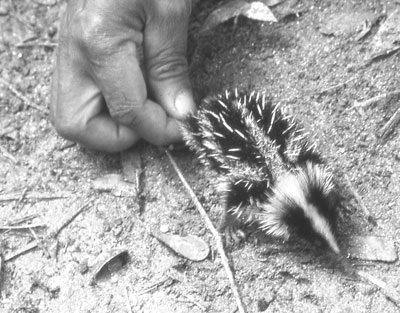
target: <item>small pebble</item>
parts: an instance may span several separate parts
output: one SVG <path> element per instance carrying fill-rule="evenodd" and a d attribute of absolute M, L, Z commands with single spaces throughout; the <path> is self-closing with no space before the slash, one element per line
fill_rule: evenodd
<path fill-rule="evenodd" d="M 53 266 L 49 266 L 49 265 L 45 267 L 44 270 L 44 274 L 49 277 L 50 277 L 54 276 L 56 272 L 56 268 Z"/>
<path fill-rule="evenodd" d="M 272 288 L 266 288 L 264 292 L 264 297 L 258 299 L 257 303 L 257 307 L 259 312 L 263 312 L 267 310 L 271 303 L 275 300 L 276 296 L 276 295 L 273 289 L 272 291 Z"/>
<path fill-rule="evenodd" d="M 169 226 L 166 224 L 164 224 L 160 226 L 160 232 L 163 233 L 167 233 L 169 230 Z"/>
<path fill-rule="evenodd" d="M 53 38 L 56 34 L 58 30 L 56 26 L 50 26 L 47 31 L 48 36 L 51 38 Z"/>
<path fill-rule="evenodd" d="M 262 298 L 257 301 L 258 312 L 262 312 L 266 311 L 270 304 L 270 303 L 265 300 L 265 298 Z"/>
<path fill-rule="evenodd" d="M 4 5 L 0 5 L 0 16 L 4 16 L 8 14 L 9 13 L 9 9 L 8 6 L 3 4 Z"/>
<path fill-rule="evenodd" d="M 84 274 L 88 272 L 89 268 L 88 261 L 88 259 L 84 259 L 78 266 L 78 272 L 79 270 L 80 274 Z"/>

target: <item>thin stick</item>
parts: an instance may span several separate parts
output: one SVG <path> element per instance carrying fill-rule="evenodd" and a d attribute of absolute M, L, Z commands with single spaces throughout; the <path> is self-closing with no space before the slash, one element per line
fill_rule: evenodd
<path fill-rule="evenodd" d="M 386 297 L 390 300 L 398 307 L 400 307 L 400 294 L 391 286 L 387 284 L 383 281 L 365 272 L 359 270 L 358 275 L 361 277 L 380 288 L 380 289 Z"/>
<path fill-rule="evenodd" d="M 47 109 L 44 108 L 36 105 L 17 90 L 9 83 L 3 79 L 1 77 L 0 79 L 0 83 L 7 87 L 11 92 L 21 100 L 22 100 L 24 104 L 37 110 L 43 113 L 47 114 Z"/>
<path fill-rule="evenodd" d="M 128 313 L 133 313 L 131 305 L 129 296 L 128 287 L 126 287 L 124 288 L 126 301 L 126 306 L 128 310 Z"/>
<path fill-rule="evenodd" d="M 2 250 L 0 247 L 0 300 L 2 297 L 3 282 L 4 276 L 4 258 L 1 250 Z"/>
<path fill-rule="evenodd" d="M 29 228 L 30 231 L 33 237 L 34 237 L 38 247 L 42 249 L 48 259 L 52 258 L 47 248 L 42 239 L 39 238 L 32 228 Z"/>
<path fill-rule="evenodd" d="M 206 312 L 207 310 L 204 306 L 190 297 L 186 295 L 180 295 L 185 299 L 175 298 L 175 299 L 180 302 L 189 303 L 193 305 L 198 307 L 201 311 Z"/>
<path fill-rule="evenodd" d="M 29 192 L 28 193 L 22 192 L 16 192 L 18 193 L 14 193 L 4 194 L 0 195 L 0 202 L 19 201 L 23 196 L 23 199 L 28 200 L 53 200 L 58 199 L 67 198 L 71 195 L 66 193 L 61 193 Z"/>
<path fill-rule="evenodd" d="M 23 216 L 25 217 L 15 219 L 11 221 L 7 222 L 8 225 L 13 226 L 20 224 L 24 222 L 27 222 L 40 216 L 36 214 L 30 214 L 32 215 Z"/>
<path fill-rule="evenodd" d="M 0 146 L 0 152 L 4 157 L 5 158 L 9 160 L 14 164 L 18 163 L 17 162 L 17 161 L 14 156 L 9 153 L 5 148 Z"/>
<path fill-rule="evenodd" d="M 360 107 L 364 108 L 376 103 L 387 98 L 395 97 L 396 96 L 400 96 L 400 90 L 394 90 L 396 91 L 389 92 L 379 95 L 376 96 L 364 101 L 357 101 L 354 103 L 354 107 Z"/>
<path fill-rule="evenodd" d="M 334 90 L 341 88 L 345 86 L 352 81 L 356 79 L 355 77 L 344 82 L 340 83 L 339 84 L 328 87 L 320 91 L 319 94 L 323 94 L 328 93 Z"/>
<path fill-rule="evenodd" d="M 394 129 L 400 121 L 400 109 L 399 107 L 396 111 L 386 124 L 379 130 L 377 134 L 379 138 L 385 139 Z"/>
<path fill-rule="evenodd" d="M 4 257 L 4 261 L 7 262 L 34 249 L 37 248 L 38 245 L 36 241 L 31 243 L 30 243 L 26 246 L 20 249 L 9 255 L 7 255 Z"/>
<path fill-rule="evenodd" d="M 16 47 L 21 49 L 24 48 L 45 47 L 43 48 L 56 48 L 58 45 L 58 43 L 48 42 L 38 42 L 34 43 L 20 43 L 16 44 Z"/>
<path fill-rule="evenodd" d="M 354 187 L 353 186 L 349 178 L 345 173 L 344 175 L 345 179 L 348 186 L 349 190 L 353 195 L 357 202 L 361 208 L 368 221 L 369 222 L 376 227 L 377 223 L 375 219 L 372 215 L 368 208 L 365 205 L 361 197 Z"/>
<path fill-rule="evenodd" d="M 55 238 L 59 235 L 61 231 L 74 221 L 81 213 L 87 209 L 92 202 L 92 200 L 88 200 L 78 211 L 69 218 L 56 230 L 50 235 L 54 238 Z"/>
<path fill-rule="evenodd" d="M 235 281 L 234 275 L 229 265 L 229 262 L 224 249 L 223 242 L 220 235 L 213 225 L 209 217 L 190 186 L 184 177 L 175 161 L 169 151 L 165 151 L 175 171 L 179 177 L 182 183 L 191 197 L 196 207 L 207 227 L 212 234 L 216 243 L 216 247 L 221 257 L 221 261 L 223 265 L 229 280 L 233 294 L 235 298 L 238 309 L 240 313 L 245 313 L 246 311 L 244 307 L 242 299 L 239 291 Z"/>
<path fill-rule="evenodd" d="M 173 283 L 173 279 L 171 277 L 167 277 L 153 284 L 149 287 L 139 292 L 135 293 L 135 296 L 140 296 L 150 292 L 154 290 L 155 290 L 168 282 L 169 282 L 168 286 L 172 284 Z"/>
<path fill-rule="evenodd" d="M 28 193 L 28 188 L 25 188 L 22 193 L 21 196 L 15 204 L 13 209 L 16 210 L 17 210 L 24 199 L 26 195 L 27 191 Z"/>
<path fill-rule="evenodd" d="M 64 228 L 68 226 L 71 222 L 89 206 L 91 202 L 91 200 L 89 200 L 71 217 L 66 220 L 58 229 L 51 233 L 48 237 L 52 238 L 56 238 Z M 5 262 L 9 261 L 38 247 L 38 243 L 37 241 L 29 244 L 25 247 L 18 250 L 12 254 L 5 256 L 4 260 Z"/>
<path fill-rule="evenodd" d="M 0 226 L 0 231 L 11 230 L 27 230 L 31 228 L 40 228 L 47 227 L 47 225 L 45 224 L 34 224 L 30 225 L 26 225 L 10 226 L 6 225 L 2 226 Z"/>

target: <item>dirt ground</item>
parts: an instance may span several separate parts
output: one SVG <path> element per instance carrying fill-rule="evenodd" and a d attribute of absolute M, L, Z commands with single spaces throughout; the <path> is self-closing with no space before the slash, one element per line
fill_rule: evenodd
<path fill-rule="evenodd" d="M 66 1 L 46 1 L 0 0 L 0 74 L 0 187 L 0 227 L 34 214 L 33 224 L 46 224 L 46 228 L 16 231 L 0 231 L 1 253 L 7 257 L 56 229 L 89 201 L 89 206 L 58 234 L 57 258 L 48 258 L 42 248 L 22 254 L 5 263 L 1 289 L 0 312 L 216 312 L 231 313 L 236 311 L 236 305 L 212 238 L 164 153 L 157 148 L 142 144 L 130 152 L 110 155 L 91 151 L 65 141 L 56 134 L 48 119 L 49 85 L 57 41 L 59 14 Z M 350 197 L 340 215 L 340 244 L 346 252 L 346 237 L 353 235 L 375 235 L 400 245 L 400 141 L 398 128 L 383 140 L 377 134 L 399 107 L 399 97 L 388 99 L 360 108 L 353 104 L 400 88 L 400 56 L 396 53 L 371 60 L 371 49 L 376 34 L 390 13 L 400 9 L 400 2 L 371 0 L 297 1 L 287 0 L 271 9 L 279 19 L 279 23 L 263 23 L 243 18 L 227 22 L 204 34 L 198 32 L 210 12 L 218 6 L 217 1 L 199 1 L 193 12 L 189 53 L 193 85 L 198 99 L 226 88 L 265 91 L 273 101 L 287 107 L 311 133 L 337 174 L 339 183 L 345 186 L 345 174 L 377 221 L 377 226 L 371 225 L 355 200 Z M 323 256 L 311 250 L 250 235 L 246 242 L 228 253 L 240 289 L 249 312 L 399 312 L 399 308 L 375 287 L 363 282 L 350 279 L 328 266 Z M 217 224 L 221 211 L 218 195 L 212 185 L 216 174 L 201 167 L 188 152 L 177 152 L 173 155 L 213 221 Z M 204 262 L 192 262 L 181 257 L 149 235 L 149 229 L 161 229 L 167 233 L 200 236 L 211 246 L 212 252 Z M 135 178 L 131 185 L 120 183 L 126 189 L 102 193 L 95 183 L 114 174 L 129 176 L 129 157 L 140 155 L 142 169 L 140 197 L 136 192 Z M 127 249 L 130 261 L 108 279 L 92 287 L 90 282 L 95 265 L 114 249 Z M 399 261 L 391 263 L 351 260 L 355 266 L 387 282 L 400 292 L 400 276 Z M 370 32 L 362 38 L 357 38 L 366 16 L 376 18 Z"/>

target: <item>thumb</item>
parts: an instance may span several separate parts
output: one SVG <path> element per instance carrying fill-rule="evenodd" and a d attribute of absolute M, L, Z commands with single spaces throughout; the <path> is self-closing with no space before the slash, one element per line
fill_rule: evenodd
<path fill-rule="evenodd" d="M 189 17 L 191 6 L 191 0 L 177 0 L 175 1 L 150 1 L 150 14 L 148 14 L 144 31 L 144 59 L 149 87 L 156 101 L 166 110 L 167 114 L 179 120 L 195 109 L 192 91 L 189 79 L 188 66 L 186 55 Z"/>

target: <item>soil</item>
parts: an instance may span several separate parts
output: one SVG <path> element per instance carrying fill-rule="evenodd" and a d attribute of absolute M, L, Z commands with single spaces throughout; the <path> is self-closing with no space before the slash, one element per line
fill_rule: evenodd
<path fill-rule="evenodd" d="M 236 305 L 212 238 L 164 153 L 155 147 L 141 144 L 128 153 L 139 154 L 143 169 L 141 193 L 103 192 L 93 186 L 95 181 L 109 174 L 128 174 L 123 161 L 128 154 L 108 154 L 91 151 L 58 137 L 48 119 L 49 87 L 58 33 L 58 21 L 66 1 L 46 1 L 0 0 L 0 70 L 2 79 L 19 92 L 19 96 L 8 86 L 0 82 L 0 209 L 0 226 L 30 215 L 37 215 L 33 222 L 46 224 L 48 228 L 34 228 L 35 235 L 43 239 L 89 201 L 89 207 L 61 231 L 57 238 L 57 258 L 48 258 L 42 248 L 32 250 L 5 263 L 1 289 L 0 312 L 236 312 Z M 369 223 L 359 204 L 349 196 L 341 213 L 339 239 L 342 249 L 346 251 L 346 238 L 353 235 L 375 235 L 395 243 L 398 249 L 400 242 L 400 138 L 396 129 L 385 140 L 376 135 L 399 107 L 399 98 L 389 98 L 364 108 L 356 107 L 354 103 L 400 88 L 400 56 L 396 53 L 368 62 L 375 34 L 386 18 L 379 17 L 400 8 L 400 2 L 375 0 L 293 1 L 287 0 L 271 9 L 279 19 L 279 23 L 263 23 L 240 17 L 222 24 L 207 33 L 198 33 L 207 16 L 219 4 L 215 1 L 199 1 L 193 11 L 189 52 L 192 80 L 197 99 L 231 88 L 264 91 L 272 101 L 285 107 L 302 122 L 332 166 L 344 191 L 347 177 L 377 221 L 376 227 Z M 352 280 L 333 268 L 320 253 L 294 243 L 282 243 L 251 233 L 244 243 L 227 252 L 248 312 L 399 312 L 399 308 L 375 287 L 358 280 Z M 221 202 L 213 185 L 216 175 L 198 164 L 190 153 L 184 151 L 172 153 L 215 225 L 221 215 Z M 161 229 L 169 233 L 198 235 L 211 246 L 212 253 L 204 262 L 191 262 L 181 257 L 152 237 L 148 229 Z M 92 286 L 90 282 L 95 265 L 115 249 L 126 249 L 129 254 L 129 261 L 107 279 Z M 351 260 L 355 266 L 385 281 L 400 292 L 400 262 L 388 263 Z M 7 256 L 35 241 L 32 231 L 0 231 L 2 256 Z M 360 14 L 378 17 L 369 34 L 357 41 Z M 18 193 L 14 201 L 5 201 L 4 196 Z M 65 198 L 39 199 L 49 194 L 55 197 L 62 194 Z"/>

